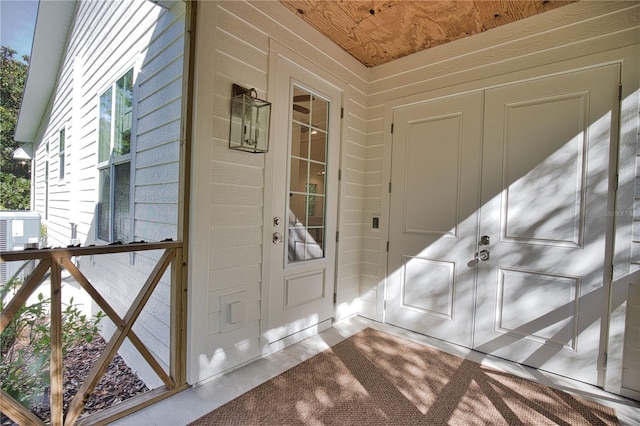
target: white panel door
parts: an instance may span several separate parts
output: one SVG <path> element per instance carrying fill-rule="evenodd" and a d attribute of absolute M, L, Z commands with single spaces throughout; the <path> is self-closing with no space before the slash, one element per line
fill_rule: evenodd
<path fill-rule="evenodd" d="M 335 274 L 339 154 L 340 148 L 341 92 L 335 85 L 281 57 L 277 57 L 277 91 L 274 104 L 274 139 L 271 143 L 274 159 L 271 221 L 270 280 L 268 326 L 265 335 L 268 342 L 273 342 L 314 326 L 333 317 L 333 299 Z"/>
<path fill-rule="evenodd" d="M 386 322 L 470 347 L 472 338 L 475 267 L 466 266 L 473 259 L 476 250 L 480 180 L 482 121 L 482 93 L 478 92 L 399 108 L 393 113 L 394 125 L 392 160 L 391 212 L 388 263 Z"/>
<path fill-rule="evenodd" d="M 605 266 L 608 204 L 610 187 L 610 152 L 618 102 L 619 66 L 613 65 L 508 86 L 486 91 L 480 233 L 490 237 L 490 244 L 484 247 L 490 254 L 490 259 L 478 265 L 478 290 L 474 349 L 595 384 L 598 383 L 602 315 L 606 312 L 608 270 Z"/>
<path fill-rule="evenodd" d="M 385 322 L 593 384 L 602 383 L 602 319 L 607 307 L 608 270 L 607 229 L 611 197 L 610 162 L 615 156 L 619 67 L 614 65 L 508 85 L 486 91 L 401 107 L 395 110 L 392 156 L 389 243 Z"/>

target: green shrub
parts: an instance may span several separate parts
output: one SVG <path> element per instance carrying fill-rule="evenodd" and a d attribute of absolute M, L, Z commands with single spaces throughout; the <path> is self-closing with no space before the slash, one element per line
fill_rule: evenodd
<path fill-rule="evenodd" d="M 21 307 L 0 336 L 0 381 L 2 389 L 26 407 L 29 408 L 34 397 L 41 394 L 49 386 L 50 368 L 50 311 L 51 299 L 39 293 L 36 302 Z M 63 356 L 74 344 L 82 342 L 91 342 L 98 332 L 98 324 L 105 315 L 101 312 L 90 318 L 81 312 L 78 305 L 73 303 L 72 297 L 67 305 L 63 306 L 62 317 L 62 350 Z M 10 297 L 23 283 L 19 280 L 12 280 L 0 288 L 0 313 L 4 310 Z"/>

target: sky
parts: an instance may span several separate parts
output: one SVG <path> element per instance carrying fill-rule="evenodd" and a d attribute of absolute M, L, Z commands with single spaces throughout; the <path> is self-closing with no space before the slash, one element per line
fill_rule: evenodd
<path fill-rule="evenodd" d="M 0 0 L 0 45 L 8 47 L 18 52 L 14 58 L 20 60 L 23 55 L 30 55 L 37 10 L 39 4 L 38 0 Z"/>

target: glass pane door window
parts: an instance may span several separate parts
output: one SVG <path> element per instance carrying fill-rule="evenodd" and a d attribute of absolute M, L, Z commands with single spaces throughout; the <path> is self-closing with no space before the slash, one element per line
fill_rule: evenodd
<path fill-rule="evenodd" d="M 288 225 L 288 261 L 293 262 L 323 258 L 325 249 L 325 215 L 327 155 L 329 102 L 302 88 L 294 85 L 293 90 L 290 133 L 291 137 L 289 160 L 289 192 Z"/>

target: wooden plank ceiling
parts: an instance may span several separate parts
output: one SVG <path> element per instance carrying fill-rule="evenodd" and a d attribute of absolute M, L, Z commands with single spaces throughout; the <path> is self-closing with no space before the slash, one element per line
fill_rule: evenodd
<path fill-rule="evenodd" d="M 577 0 L 564 1 L 558 0 L 518 0 L 514 1 L 470 0 L 438 1 L 434 0 L 280 0 L 283 5 L 369 68 L 422 50 L 476 34 L 553 9 L 572 3 Z"/>

